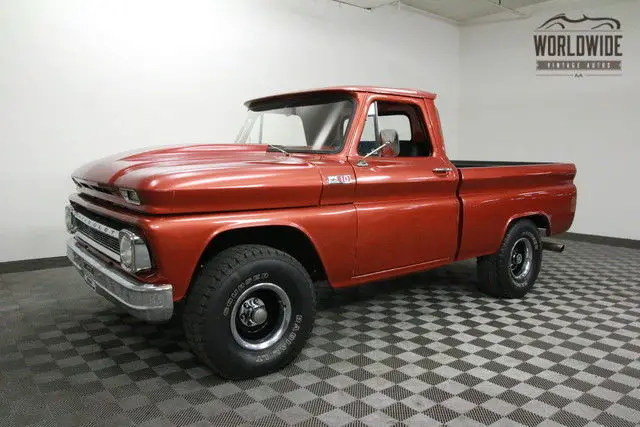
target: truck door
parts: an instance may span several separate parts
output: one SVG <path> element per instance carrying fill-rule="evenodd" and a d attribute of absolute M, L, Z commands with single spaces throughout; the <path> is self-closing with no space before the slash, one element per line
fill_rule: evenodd
<path fill-rule="evenodd" d="M 384 271 L 419 265 L 427 266 L 454 260 L 457 244 L 459 205 L 456 193 L 458 179 L 457 172 L 440 149 L 434 150 L 434 132 L 427 113 L 427 106 L 422 98 L 395 97 L 379 95 L 371 97 L 366 105 L 368 113 L 359 137 L 357 147 L 352 149 L 349 158 L 356 175 L 356 186 L 354 200 L 357 214 L 358 228 L 356 243 L 355 277 Z M 363 156 L 380 146 L 380 133 L 385 130 L 395 130 L 399 140 L 399 150 L 382 149 L 363 160 Z"/>

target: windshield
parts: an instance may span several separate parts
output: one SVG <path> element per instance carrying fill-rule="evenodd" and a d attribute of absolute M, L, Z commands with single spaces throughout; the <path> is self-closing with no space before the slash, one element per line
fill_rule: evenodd
<path fill-rule="evenodd" d="M 355 102 L 349 97 L 336 95 L 312 98 L 307 95 L 260 103 L 249 108 L 245 123 L 236 139 L 236 143 L 245 144 L 267 144 L 281 147 L 288 152 L 300 152 L 323 153 L 342 151 L 345 141 L 345 136 L 352 119 Z"/>

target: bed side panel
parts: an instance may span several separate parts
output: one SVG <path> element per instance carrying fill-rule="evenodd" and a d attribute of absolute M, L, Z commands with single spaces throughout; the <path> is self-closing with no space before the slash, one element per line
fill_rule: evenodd
<path fill-rule="evenodd" d="M 574 164 L 547 164 L 539 165 L 469 168 L 460 168 L 462 180 L 459 192 L 463 207 L 463 226 L 458 259 L 464 259 L 493 253 L 497 251 L 509 224 L 514 219 L 534 215 L 545 215 L 550 225 L 550 234 L 557 234 L 568 230 L 574 220 L 577 192 L 573 180 L 577 171 Z"/>

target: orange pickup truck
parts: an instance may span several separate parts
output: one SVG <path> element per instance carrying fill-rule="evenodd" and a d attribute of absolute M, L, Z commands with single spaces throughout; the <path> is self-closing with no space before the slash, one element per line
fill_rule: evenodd
<path fill-rule="evenodd" d="M 335 87 L 263 97 L 246 102 L 247 118 L 234 143 L 167 147 L 115 155 L 83 166 L 71 174 L 77 188 L 66 207 L 66 227 L 72 235 L 67 244 L 67 255 L 90 287 L 136 317 L 156 323 L 180 315 L 188 343 L 197 356 L 221 376 L 232 379 L 257 377 L 281 368 L 297 356 L 312 331 L 318 293 L 437 267 L 464 259 L 477 258 L 480 290 L 497 297 L 520 298 L 532 289 L 540 271 L 543 249 L 561 251 L 563 246 L 541 239 L 570 229 L 576 209 L 575 164 L 560 163 L 457 161 L 447 159 L 434 94 L 415 90 L 366 87 Z"/>

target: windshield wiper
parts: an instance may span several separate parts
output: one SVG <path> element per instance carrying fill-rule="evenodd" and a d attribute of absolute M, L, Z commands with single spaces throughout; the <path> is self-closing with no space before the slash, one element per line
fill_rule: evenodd
<path fill-rule="evenodd" d="M 273 148 L 287 155 L 288 156 L 290 156 L 290 153 L 284 149 L 279 146 L 270 144 L 267 144 L 269 148 Z"/>

